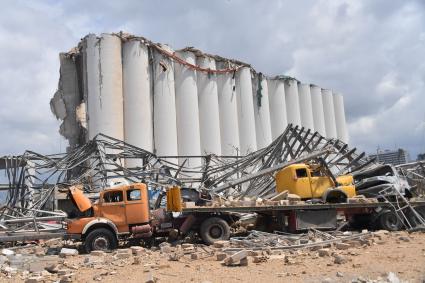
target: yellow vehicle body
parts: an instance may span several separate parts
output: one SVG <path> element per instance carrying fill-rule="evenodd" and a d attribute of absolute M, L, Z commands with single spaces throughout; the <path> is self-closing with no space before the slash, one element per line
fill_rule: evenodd
<path fill-rule="evenodd" d="M 336 186 L 331 177 L 324 174 L 319 170 L 313 170 L 308 164 L 293 164 L 277 172 L 275 176 L 276 184 L 276 189 L 278 193 L 282 192 L 286 190 L 290 193 L 298 195 L 303 199 L 321 198 L 331 190 L 336 191 L 341 191 L 346 194 L 347 197 L 352 197 L 356 195 L 355 187 L 353 184 L 353 177 L 350 175 L 341 176 L 336 179 L 339 184 Z"/>

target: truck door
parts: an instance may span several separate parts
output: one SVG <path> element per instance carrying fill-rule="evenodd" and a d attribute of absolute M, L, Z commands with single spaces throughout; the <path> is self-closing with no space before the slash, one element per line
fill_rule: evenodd
<path fill-rule="evenodd" d="M 128 227 L 126 219 L 125 206 L 123 195 L 123 190 L 109 190 L 104 192 L 101 207 L 100 206 L 102 216 L 112 221 L 117 226 L 120 231 L 125 227 L 129 228 Z"/>
<path fill-rule="evenodd" d="M 321 170 L 311 171 L 311 176 L 310 181 L 311 179 L 311 187 L 313 198 L 321 198 L 324 192 L 330 188 L 334 186 L 329 176 L 326 176 Z"/>
<path fill-rule="evenodd" d="M 144 224 L 149 222 L 149 202 L 147 189 L 145 184 L 138 184 L 133 186 L 128 187 L 126 191 L 126 216 L 128 224 Z"/>

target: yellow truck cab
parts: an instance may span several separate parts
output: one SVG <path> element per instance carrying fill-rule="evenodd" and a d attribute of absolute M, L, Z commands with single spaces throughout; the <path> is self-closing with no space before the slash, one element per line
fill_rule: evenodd
<path fill-rule="evenodd" d="M 282 192 L 286 190 L 291 194 L 295 194 L 301 197 L 301 199 L 315 199 L 320 198 L 327 202 L 345 202 L 347 198 L 352 197 L 356 195 L 355 188 L 353 184 L 353 177 L 349 175 L 340 176 L 336 178 L 337 185 L 330 176 L 325 174 L 323 169 L 318 166 L 311 166 L 307 164 L 293 164 L 277 172 L 275 176 L 276 182 L 276 189 L 278 193 Z"/>

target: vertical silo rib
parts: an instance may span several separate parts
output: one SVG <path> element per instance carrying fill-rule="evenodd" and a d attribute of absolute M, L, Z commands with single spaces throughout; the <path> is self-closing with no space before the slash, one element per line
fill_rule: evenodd
<path fill-rule="evenodd" d="M 298 84 L 297 80 L 290 78 L 286 79 L 285 80 L 285 93 L 286 109 L 287 113 L 288 123 L 293 124 L 293 126 L 297 126 L 295 125 L 301 126 L 300 106 L 299 103 L 298 88 L 297 84 Z"/>
<path fill-rule="evenodd" d="M 314 85 L 310 85 L 310 87 L 312 106 L 313 115 L 314 129 L 322 136 L 326 136 L 325 120 L 324 116 L 323 107 L 323 102 L 321 92 L 321 88 L 319 87 Z"/>
<path fill-rule="evenodd" d="M 197 73 L 198 101 L 199 103 L 199 114 L 201 149 L 202 154 L 212 154 L 220 155 L 222 154 L 221 147 L 220 119 L 219 112 L 217 81 L 217 74 L 199 71 Z M 214 59 L 210 57 L 201 55 L 200 57 L 197 57 L 197 65 L 204 69 L 216 70 L 216 64 Z"/>
<path fill-rule="evenodd" d="M 268 82 L 269 98 L 270 120 L 272 135 L 272 139 L 275 139 L 281 135 L 284 131 L 288 124 L 285 97 L 285 91 L 284 84 L 283 80 L 279 79 L 269 79 Z"/>
<path fill-rule="evenodd" d="M 177 143 L 176 109 L 175 100 L 174 75 L 174 66 L 172 61 L 166 56 L 161 53 L 157 50 L 153 48 L 153 84 L 154 92 L 153 96 L 154 122 L 154 143 L 155 151 L 158 156 L 178 156 Z M 161 48 L 171 53 L 173 52 L 168 46 L 162 45 L 157 48 Z M 176 163 L 172 158 L 167 160 Z"/>
<path fill-rule="evenodd" d="M 312 103 L 310 89 L 310 85 L 301 83 L 299 83 L 298 86 L 299 100 L 300 106 L 301 122 L 302 126 L 313 131 L 314 131 L 313 113 L 312 108 Z"/>
<path fill-rule="evenodd" d="M 124 108 L 124 140 L 125 142 L 136 146 L 151 152 L 153 151 L 153 126 L 151 82 L 151 77 L 149 65 L 148 47 L 139 39 L 133 39 L 123 43 L 123 86 Z M 137 166 L 143 166 L 142 160 L 128 159 L 126 163 L 128 167 Z"/>
<path fill-rule="evenodd" d="M 335 115 L 335 119 L 337 134 L 338 139 L 339 139 L 345 143 L 348 143 L 349 138 L 347 129 L 345 113 L 343 96 L 339 93 L 333 93 L 333 98 Z"/>
<path fill-rule="evenodd" d="M 178 154 L 181 156 L 197 156 L 201 155 L 199 119 L 199 113 L 197 89 L 196 72 L 194 69 L 187 65 L 185 65 L 175 62 L 175 86 L 176 106 L 177 128 Z M 178 51 L 176 55 L 190 64 L 195 65 L 196 63 L 196 58 L 194 53 L 189 51 Z M 190 167 L 196 167 L 201 165 L 200 158 L 190 158 L 186 164 Z M 179 158 L 179 164 L 182 164 L 186 158 Z"/>
<path fill-rule="evenodd" d="M 337 138 L 336 126 L 335 121 L 335 116 L 333 100 L 332 91 L 327 89 L 322 89 L 323 109 L 325 120 L 326 137 L 329 138 Z"/>
<path fill-rule="evenodd" d="M 221 150 L 223 155 L 237 155 L 237 149 L 240 150 L 238 117 L 238 109 L 235 86 L 235 73 L 228 73 L 217 74 L 217 82 L 218 98 L 220 121 Z M 229 63 L 225 62 L 217 62 L 217 69 L 223 69 L 227 68 Z"/>
<path fill-rule="evenodd" d="M 253 96 L 254 112 L 255 122 L 256 136 L 257 148 L 259 149 L 263 148 L 267 146 L 272 142 L 272 138 L 270 121 L 269 98 L 269 93 L 268 89 L 267 80 L 261 73 L 254 75 L 253 84 Z"/>
<path fill-rule="evenodd" d="M 236 74 L 236 91 L 237 95 L 238 115 L 240 147 L 241 156 L 251 152 L 257 150 L 255 123 L 253 103 L 252 86 L 251 77 L 251 73 L 250 68 L 246 67 L 242 67 Z"/>

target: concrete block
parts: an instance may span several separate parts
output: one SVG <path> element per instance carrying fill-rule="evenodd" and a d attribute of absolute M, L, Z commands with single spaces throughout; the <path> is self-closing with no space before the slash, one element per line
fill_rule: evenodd
<path fill-rule="evenodd" d="M 248 256 L 248 252 L 246 250 L 242 250 L 235 253 L 224 260 L 224 264 L 227 265 L 231 265 L 235 264 L 240 263 L 240 261 Z"/>
<path fill-rule="evenodd" d="M 320 249 L 319 248 L 318 253 L 320 257 L 330 256 L 330 250 L 328 249 L 322 248 L 324 249 Z"/>
<path fill-rule="evenodd" d="M 217 248 L 221 248 L 225 247 L 229 245 L 229 241 L 221 240 L 219 241 L 217 241 L 213 243 L 213 247 Z"/>
<path fill-rule="evenodd" d="M 350 244 L 344 243 L 335 243 L 335 247 L 340 250 L 346 250 L 350 248 Z"/>
<path fill-rule="evenodd" d="M 60 251 L 59 255 L 62 257 L 72 256 L 79 255 L 78 250 L 74 249 L 64 248 L 63 247 Z"/>
<path fill-rule="evenodd" d="M 2 249 L 1 254 L 7 256 L 13 255 L 16 253 L 12 250 L 8 249 Z"/>
<path fill-rule="evenodd" d="M 222 261 L 227 258 L 227 254 L 225 253 L 220 253 L 216 254 L 216 260 L 218 261 Z"/>

